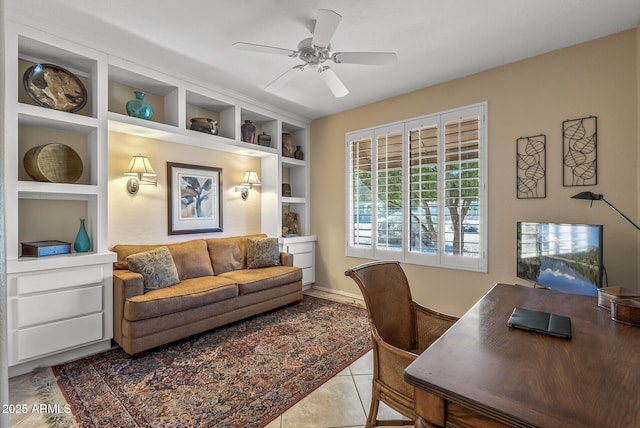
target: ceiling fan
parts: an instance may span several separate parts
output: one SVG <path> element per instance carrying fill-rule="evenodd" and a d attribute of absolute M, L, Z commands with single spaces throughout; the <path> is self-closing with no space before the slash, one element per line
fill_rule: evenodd
<path fill-rule="evenodd" d="M 303 64 L 296 65 L 279 76 L 265 87 L 266 91 L 274 92 L 291 78 L 295 71 L 303 71 L 308 68 L 315 69 L 336 98 L 345 97 L 349 92 L 335 72 L 325 63 L 331 61 L 337 64 L 341 63 L 371 65 L 383 65 L 395 62 L 397 58 L 396 54 L 391 52 L 332 52 L 330 42 L 343 16 L 331 10 L 319 9 L 312 36 L 303 40 L 298 45 L 297 50 L 243 42 L 237 42 L 233 44 L 235 48 L 254 51 L 284 55 L 291 57 L 296 57 L 303 61 Z"/>

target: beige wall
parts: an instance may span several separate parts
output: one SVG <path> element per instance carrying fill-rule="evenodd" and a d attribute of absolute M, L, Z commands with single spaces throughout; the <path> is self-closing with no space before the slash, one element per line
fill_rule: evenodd
<path fill-rule="evenodd" d="M 356 285 L 342 274 L 346 269 L 365 260 L 345 257 L 345 193 L 341 189 L 345 189 L 345 133 L 352 131 L 488 100 L 489 120 L 489 268 L 487 274 L 445 269 L 405 265 L 415 299 L 442 311 L 460 316 L 496 282 L 518 283 L 515 272 L 516 222 L 520 220 L 604 224 L 604 259 L 610 285 L 636 286 L 637 270 L 637 235 L 633 228 L 602 203 L 596 203 L 590 210 L 587 202 L 569 199 L 571 195 L 587 189 L 603 195 L 632 219 L 638 219 L 637 175 L 638 111 L 637 30 L 632 30 L 536 57 L 315 120 L 311 125 L 312 158 L 311 163 L 311 233 L 318 235 L 316 286 L 359 295 Z M 594 115 L 598 117 L 598 185 L 589 187 L 562 187 L 562 121 Z M 515 140 L 519 137 L 540 134 L 547 134 L 547 195 L 546 199 L 524 200 L 516 198 L 515 173 Z"/>
<path fill-rule="evenodd" d="M 149 139 L 111 132 L 109 136 L 109 149 L 108 240 L 109 246 L 121 243 L 163 243 L 183 241 L 205 236 L 231 236 L 261 232 L 260 197 L 260 189 L 258 185 L 251 191 L 247 200 L 242 200 L 239 192 L 235 192 L 235 186 L 241 182 L 245 171 L 254 169 L 261 176 L 260 159 L 162 141 Z M 211 234 L 183 235 L 167 235 L 168 221 L 166 162 L 171 162 L 223 168 L 222 182 L 223 192 L 223 232 Z M 158 187 L 142 185 L 136 195 L 129 194 L 125 187 L 129 177 L 123 175 L 133 155 L 139 154 L 147 156 L 157 174 Z"/>

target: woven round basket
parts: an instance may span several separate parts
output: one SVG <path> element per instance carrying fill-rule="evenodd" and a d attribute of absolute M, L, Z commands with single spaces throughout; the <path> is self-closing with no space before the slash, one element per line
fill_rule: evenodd
<path fill-rule="evenodd" d="M 81 158 L 71 147 L 58 143 L 52 143 L 44 145 L 33 147 L 24 156 L 23 163 L 26 171 L 30 177 L 37 181 L 42 181 L 58 183 L 75 183 L 80 177 L 83 170 L 83 166 Z"/>

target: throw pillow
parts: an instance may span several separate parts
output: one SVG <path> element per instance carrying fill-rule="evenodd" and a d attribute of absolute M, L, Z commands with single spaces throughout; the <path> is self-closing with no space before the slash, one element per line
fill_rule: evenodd
<path fill-rule="evenodd" d="M 247 241 L 247 268 L 251 269 L 265 267 L 280 265 L 280 253 L 277 238 L 270 238 L 249 238 Z"/>
<path fill-rule="evenodd" d="M 131 255 L 126 258 L 128 264 L 129 270 L 139 273 L 143 276 L 144 292 L 169 286 L 174 285 L 180 282 L 174 261 L 168 248 L 164 246 L 152 250 Z"/>

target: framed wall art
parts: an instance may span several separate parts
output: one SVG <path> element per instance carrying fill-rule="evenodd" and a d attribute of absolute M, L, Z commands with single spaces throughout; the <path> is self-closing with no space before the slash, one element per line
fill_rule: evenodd
<path fill-rule="evenodd" d="M 222 214 L 222 168 L 173 163 L 167 162 L 168 198 L 168 235 L 199 233 L 219 232 L 223 231 Z"/>
<path fill-rule="evenodd" d="M 546 198 L 546 135 L 540 134 L 541 135 L 517 138 L 516 143 L 517 169 L 517 199 L 525 199 Z"/>
<path fill-rule="evenodd" d="M 573 119 L 564 121 L 562 125 L 563 131 L 563 186 L 587 186 L 597 184 L 597 119 L 595 116 L 583 117 L 585 118 Z"/>

